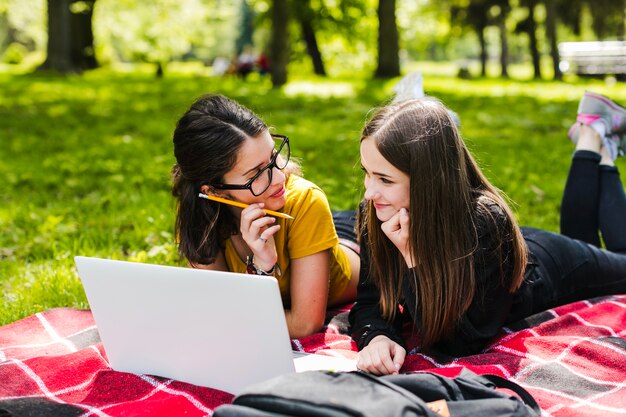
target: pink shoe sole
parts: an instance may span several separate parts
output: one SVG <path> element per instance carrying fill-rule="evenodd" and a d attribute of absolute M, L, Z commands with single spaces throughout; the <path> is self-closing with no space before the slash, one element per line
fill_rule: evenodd
<path fill-rule="evenodd" d="M 596 121 L 601 119 L 601 116 L 592 114 L 585 114 L 581 113 L 577 115 L 576 121 L 585 124 L 589 125 Z"/>

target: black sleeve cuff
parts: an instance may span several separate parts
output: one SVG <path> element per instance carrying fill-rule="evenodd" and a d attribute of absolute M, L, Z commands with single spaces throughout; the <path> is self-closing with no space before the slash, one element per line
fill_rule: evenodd
<path fill-rule="evenodd" d="M 369 324 L 360 328 L 352 333 L 352 337 L 356 343 L 359 351 L 368 345 L 373 338 L 379 335 L 383 335 L 402 346 L 402 347 L 406 349 L 405 343 L 402 337 L 398 335 L 391 324 L 386 323 L 384 324 Z"/>

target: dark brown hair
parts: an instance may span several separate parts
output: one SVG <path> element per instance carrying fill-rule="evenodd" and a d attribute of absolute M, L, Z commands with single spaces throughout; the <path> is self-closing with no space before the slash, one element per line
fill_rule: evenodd
<path fill-rule="evenodd" d="M 172 193 L 177 199 L 177 211 L 175 227 L 179 253 L 192 264 L 209 264 L 214 262 L 223 241 L 239 229 L 229 210 L 223 208 L 222 204 L 198 198 L 201 186 L 221 183 L 225 174 L 230 171 L 236 162 L 238 153 L 244 141 L 255 138 L 268 129 L 265 123 L 250 110 L 221 95 L 206 95 L 195 101 L 179 120 L 173 133 L 174 153 L 177 162 L 172 170 Z M 287 176 L 291 172 L 297 172 L 297 165 L 290 163 L 286 169 Z"/>
<path fill-rule="evenodd" d="M 410 177 L 410 235 L 409 248 L 417 262 L 412 274 L 417 295 L 415 317 L 420 317 L 420 337 L 423 348 L 427 349 L 453 331 L 473 300 L 477 285 L 474 268 L 478 239 L 478 215 L 493 212 L 492 206 L 497 206 L 507 221 L 494 224 L 501 261 L 506 257 L 505 247 L 513 251 L 513 266 L 507 269 L 501 268 L 501 284 L 512 292 L 521 285 L 527 258 L 527 249 L 509 206 L 483 174 L 466 147 L 446 107 L 435 99 L 425 98 L 397 103 L 379 109 L 367 123 L 362 132 L 361 141 L 367 138 L 375 141 L 378 150 L 385 159 Z M 390 242 L 382 231 L 370 201 L 361 224 L 366 232 L 371 255 L 370 277 L 380 290 L 380 303 L 383 316 L 391 320 L 402 297 L 402 277 L 407 271 L 406 263 L 398 251 L 389 251 Z"/>

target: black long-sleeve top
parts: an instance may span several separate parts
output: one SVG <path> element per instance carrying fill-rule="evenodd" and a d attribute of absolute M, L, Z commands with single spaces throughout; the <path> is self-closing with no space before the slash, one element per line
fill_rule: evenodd
<path fill-rule="evenodd" d="M 489 214 L 477 208 L 478 249 L 474 255 L 475 263 L 476 291 L 470 306 L 451 335 L 435 344 L 432 349 L 453 356 L 463 356 L 479 352 L 498 332 L 506 321 L 514 297 L 502 284 L 502 267 L 509 275 L 512 270 L 512 251 L 510 243 L 502 247 L 498 246 L 500 240 L 495 238 L 496 233 L 502 233 L 502 226 L 506 224 L 507 218 L 497 205 L 489 204 Z M 361 261 L 360 278 L 356 302 L 349 314 L 352 336 L 361 351 L 375 336 L 384 335 L 406 348 L 401 332 L 404 320 L 412 320 L 419 334 L 420 317 L 412 317 L 416 310 L 416 294 L 410 269 L 403 277 L 402 287 L 403 291 L 402 309 L 397 308 L 395 319 L 391 322 L 382 317 L 379 305 L 380 295 L 379 288 L 369 279 L 370 257 L 367 242 L 367 236 L 361 236 Z"/>

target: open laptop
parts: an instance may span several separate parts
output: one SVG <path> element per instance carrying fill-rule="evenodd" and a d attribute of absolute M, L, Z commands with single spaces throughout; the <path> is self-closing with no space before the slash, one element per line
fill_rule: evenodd
<path fill-rule="evenodd" d="M 236 395 L 246 386 L 289 372 L 317 369 L 348 371 L 356 369 L 356 360 L 322 355 L 293 355 L 277 281 L 271 277 L 129 262 L 77 256 L 75 260 L 110 366 L 117 371 L 155 375 L 222 390 Z"/>

